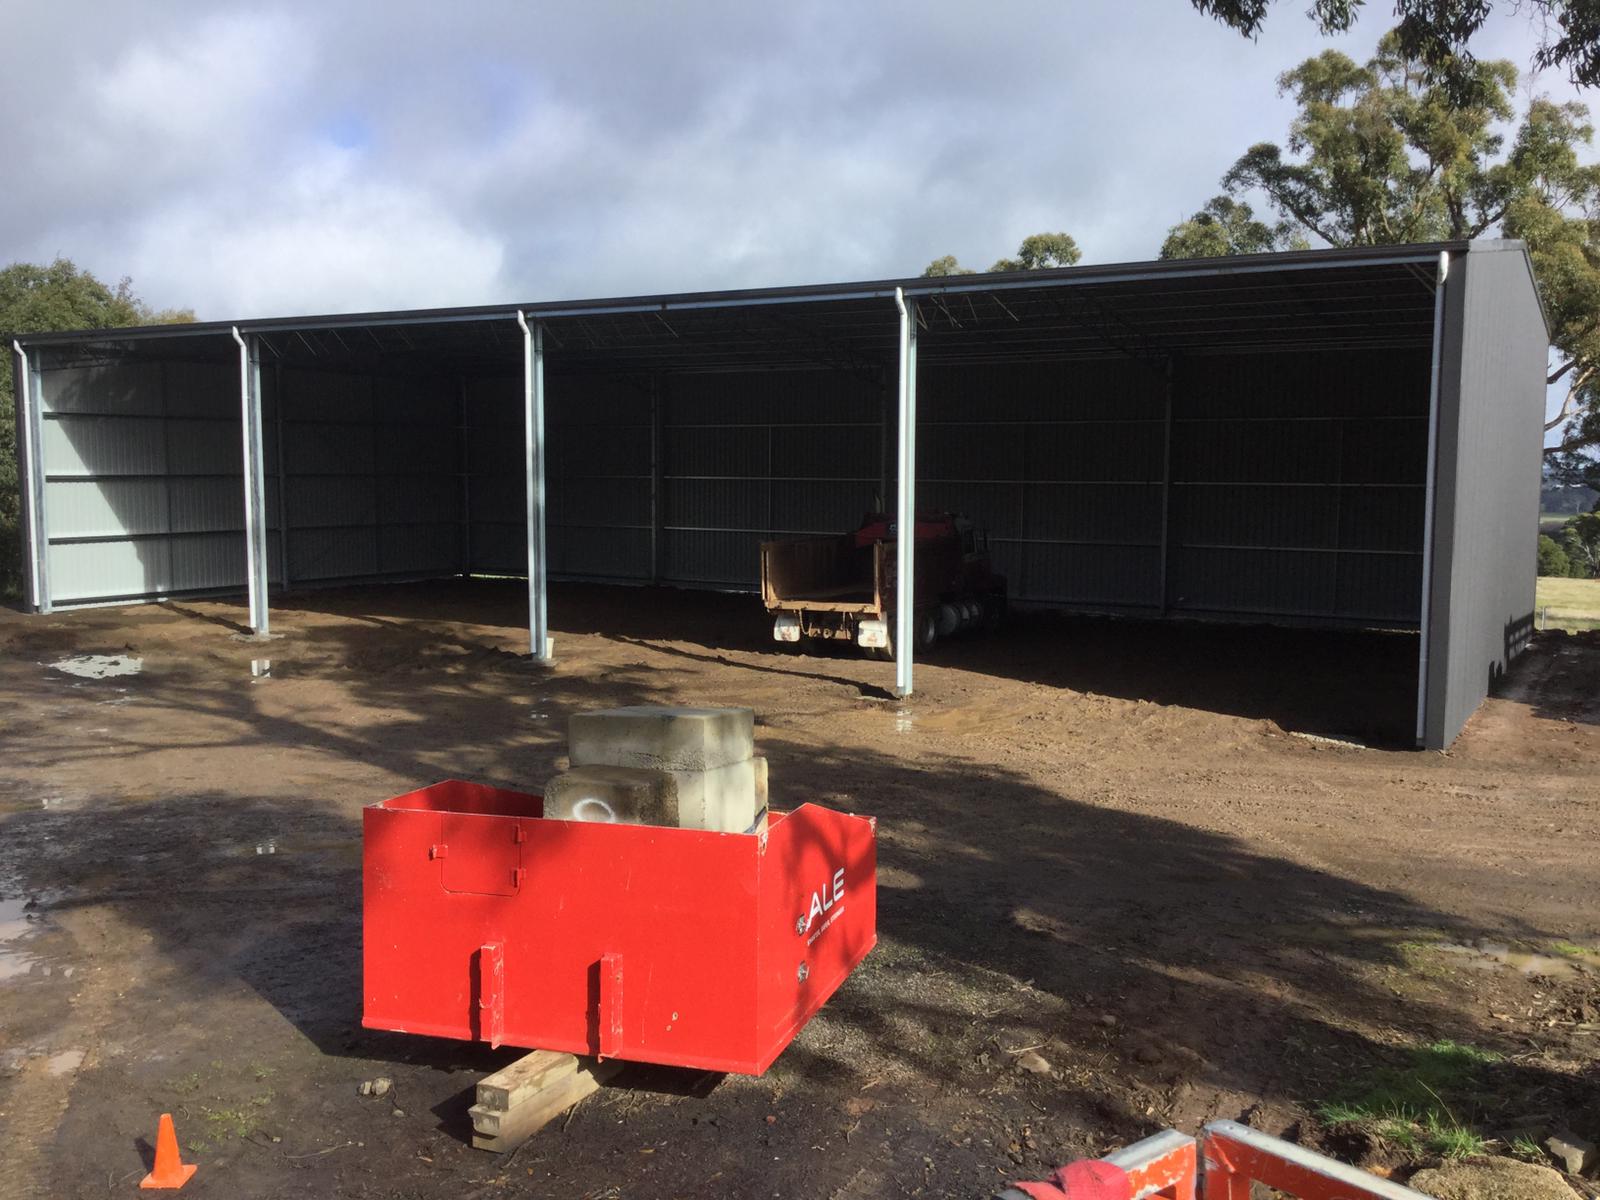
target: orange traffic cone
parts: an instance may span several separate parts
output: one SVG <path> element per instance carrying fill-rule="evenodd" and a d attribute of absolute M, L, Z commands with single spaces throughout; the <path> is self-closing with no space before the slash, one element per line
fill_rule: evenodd
<path fill-rule="evenodd" d="M 173 1120 L 170 1113 L 162 1113 L 159 1123 L 154 1168 L 139 1184 L 142 1189 L 177 1189 L 182 1187 L 197 1170 L 196 1164 L 183 1164 L 180 1155 Z"/>

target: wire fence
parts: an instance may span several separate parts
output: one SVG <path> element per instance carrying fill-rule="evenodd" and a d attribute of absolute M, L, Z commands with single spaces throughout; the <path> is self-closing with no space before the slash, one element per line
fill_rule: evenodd
<path fill-rule="evenodd" d="M 1564 609 L 1550 606 L 1540 606 L 1536 615 L 1536 626 L 1538 630 L 1561 630 L 1571 633 L 1600 630 L 1600 612 Z"/>

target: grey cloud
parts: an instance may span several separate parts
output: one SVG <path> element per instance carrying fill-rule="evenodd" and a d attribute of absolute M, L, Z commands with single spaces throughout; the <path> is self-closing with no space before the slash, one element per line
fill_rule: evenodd
<path fill-rule="evenodd" d="M 772 284 L 912 273 L 942 252 L 982 267 L 1037 229 L 1069 229 L 1095 262 L 1152 256 L 1167 227 L 1203 203 L 1232 159 L 1253 140 L 1281 137 L 1289 112 L 1272 85 L 1277 72 L 1327 44 L 1290 5 L 1278 10 L 1256 45 L 1193 13 L 1186 0 L 764 4 L 738 3 L 392 3 L 102 5 L 88 20 L 77 7 L 31 3 L 0 46 L 0 148 L 12 170 L 0 199 L 0 253 L 8 260 L 66 253 L 108 278 L 129 274 L 152 303 L 196 305 L 207 317 Z M 1526 64 L 1532 38 L 1514 19 L 1495 26 L 1485 47 Z M 1340 46 L 1364 55 L 1383 27 L 1375 12 Z"/>

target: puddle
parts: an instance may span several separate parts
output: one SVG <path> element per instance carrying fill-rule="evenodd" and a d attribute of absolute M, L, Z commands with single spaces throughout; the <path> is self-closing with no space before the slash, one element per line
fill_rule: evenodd
<path fill-rule="evenodd" d="M 78 655 L 49 664 L 50 669 L 81 678 L 100 679 L 139 674 L 142 670 L 143 659 L 125 655 L 106 656 L 102 655 Z"/>
<path fill-rule="evenodd" d="M 1577 974 L 1578 968 L 1573 962 L 1562 958 L 1514 949 L 1507 944 L 1488 941 L 1481 941 L 1473 945 L 1447 942 L 1437 943 L 1435 948 L 1446 953 L 1472 956 L 1468 965 L 1482 969 L 1493 969 L 1500 966 L 1509 967 L 1527 976 L 1543 976 L 1553 978 L 1569 977 Z"/>
<path fill-rule="evenodd" d="M 895 711 L 895 733 L 907 733 L 913 731 L 915 720 L 915 715 L 909 708 L 899 707 Z"/>
<path fill-rule="evenodd" d="M 330 855 L 337 857 L 360 856 L 361 841 L 358 833 L 350 835 L 308 836 L 290 833 L 265 836 L 258 839 L 217 845 L 209 851 L 216 856 L 230 858 L 247 858 L 301 854 L 317 856 Z"/>
<path fill-rule="evenodd" d="M 266 678 L 271 676 L 272 670 L 272 663 L 270 659 L 253 659 L 251 663 L 251 674 L 253 678 Z"/>
<path fill-rule="evenodd" d="M 29 974 L 38 959 L 19 944 L 34 933 L 33 923 L 29 920 L 26 911 L 27 899 L 19 898 L 0 901 L 0 982 Z"/>
<path fill-rule="evenodd" d="M 81 1049 L 68 1049 L 50 1055 L 46 1064 L 48 1074 L 53 1077 L 59 1077 L 76 1072 L 85 1060 L 86 1052 Z"/>

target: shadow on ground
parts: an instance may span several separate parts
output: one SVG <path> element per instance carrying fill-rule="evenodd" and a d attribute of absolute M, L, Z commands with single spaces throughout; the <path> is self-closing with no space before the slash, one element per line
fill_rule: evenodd
<path fill-rule="evenodd" d="M 930 665 L 1124 699 L 1139 700 L 1273 722 L 1283 728 L 1387 746 L 1412 745 L 1418 644 L 1415 633 L 1144 620 L 1036 612 L 1019 614 L 998 634 L 974 634 L 936 645 L 922 660 Z M 770 621 L 756 596 L 662 588 L 555 584 L 550 593 L 554 634 L 591 634 L 758 671 L 824 671 L 845 683 L 887 693 L 895 678 L 893 665 L 861 659 L 851 648 L 822 649 L 791 664 L 771 653 Z M 466 623 L 504 629 L 519 648 L 525 643 L 526 591 L 517 582 L 470 580 L 411 585 L 404 589 L 308 591 L 273 600 L 275 610 L 363 617 L 388 630 L 407 622 L 436 620 L 445 611 Z M 723 652 L 760 652 L 761 664 L 728 659 Z"/>

